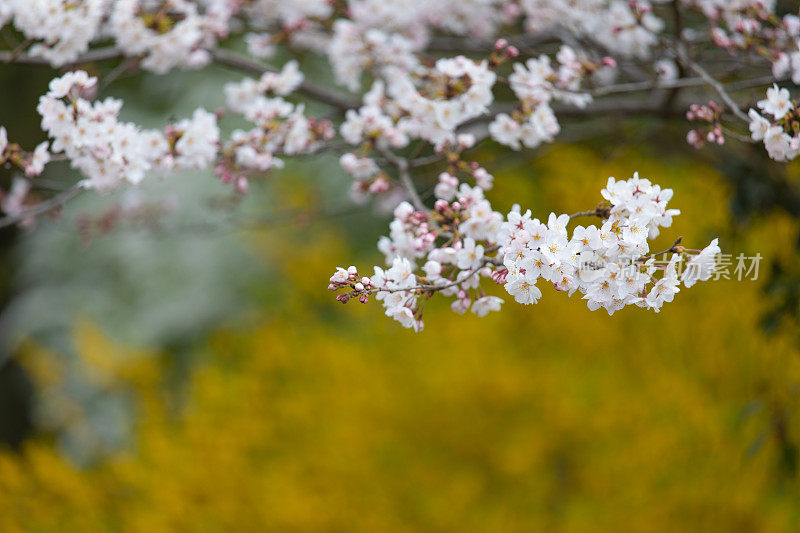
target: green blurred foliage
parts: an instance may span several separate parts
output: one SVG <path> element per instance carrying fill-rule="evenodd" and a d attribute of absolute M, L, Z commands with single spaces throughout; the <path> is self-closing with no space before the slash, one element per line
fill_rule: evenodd
<path fill-rule="evenodd" d="M 45 434 L 26 443 L 21 454 L 0 454 L 0 531 L 796 531 L 800 518 L 797 472 L 798 410 L 797 383 L 800 376 L 796 329 L 783 323 L 768 337 L 756 325 L 765 310 L 763 270 L 758 281 L 712 281 L 682 292 L 659 315 L 629 308 L 612 316 L 587 310 L 581 300 L 544 288 L 541 303 L 527 308 L 507 301 L 502 312 L 483 318 L 455 315 L 440 301 L 426 311 L 427 330 L 415 335 L 385 318 L 378 303 L 340 305 L 323 289 L 334 266 L 378 262 L 374 244 L 381 225 L 356 218 L 240 232 L 238 240 L 269 273 L 249 285 L 256 309 L 237 323 L 206 327 L 204 342 L 186 347 L 194 361 L 179 395 L 168 384 L 175 362 L 171 349 L 134 348 L 116 338 L 90 316 L 74 316 L 69 330 L 77 358 L 73 361 L 30 339 L 19 356 L 41 390 L 78 433 L 90 425 L 84 403 L 58 390 L 67 373 L 79 370 L 95 390 L 127 399 L 137 416 L 129 448 L 91 466 L 78 467 L 60 453 L 55 440 Z M 768 260 L 791 260 L 798 227 L 790 215 L 775 211 L 751 219 L 746 227 L 728 231 L 728 206 L 734 192 L 711 167 L 619 146 L 605 151 L 555 145 L 541 151 L 534 161 L 497 158 L 496 189 L 489 194 L 499 211 L 518 201 L 545 216 L 548 211 L 572 212 L 594 207 L 607 177 L 628 178 L 634 169 L 676 192 L 672 204 L 684 212 L 653 247 L 666 249 L 677 234 L 700 246 L 718 234 L 725 252 L 761 253 Z M 287 172 L 276 178 L 271 190 L 286 208 L 307 205 L 316 187 Z"/>

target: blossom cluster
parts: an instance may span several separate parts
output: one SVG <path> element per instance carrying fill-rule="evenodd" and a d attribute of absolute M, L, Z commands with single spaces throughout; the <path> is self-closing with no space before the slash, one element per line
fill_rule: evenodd
<path fill-rule="evenodd" d="M 41 57 L 57 67 L 75 60 L 95 41 L 111 37 L 119 48 L 127 55 L 143 57 L 142 67 L 161 73 L 176 67 L 196 68 L 207 64 L 210 59 L 208 49 L 214 46 L 219 38 L 227 36 L 232 17 L 237 10 L 237 3 L 226 0 L 203 0 L 196 2 L 185 0 L 8 0 L 0 6 L 0 24 L 12 19 L 17 30 L 34 43 L 28 51 L 32 55 Z"/>
<path fill-rule="evenodd" d="M 503 222 L 503 215 L 493 209 L 480 188 L 461 183 L 456 199 L 451 202 L 439 199 L 431 212 L 417 211 L 409 202 L 403 202 L 395 209 L 394 218 L 390 225 L 390 236 L 379 239 L 378 248 L 385 255 L 388 269 L 375 266 L 370 289 L 360 290 L 354 288 L 357 297 L 377 293 L 375 298 L 383 302 L 387 316 L 393 317 L 407 327 L 421 330 L 424 301 L 435 291 L 455 298 L 451 306 L 454 311 L 461 313 L 471 309 L 473 313 L 483 316 L 491 310 L 499 309 L 501 300 L 493 296 L 487 296 L 480 285 L 480 279 L 492 276 L 492 270 L 486 266 L 500 260 L 496 247 L 487 243 L 495 242 Z M 417 274 L 417 263 L 423 260 L 422 273 Z M 335 276 L 331 280 L 331 290 L 342 288 L 335 284 Z"/>
<path fill-rule="evenodd" d="M 110 27 L 118 46 L 129 56 L 144 56 L 141 66 L 158 73 L 164 73 L 176 67 L 199 67 L 210 63 L 209 48 L 216 44 L 216 40 L 227 35 L 229 18 L 233 12 L 233 3 L 222 0 L 213 2 L 194 2 L 186 0 L 170 0 L 166 2 L 155 0 L 115 0 L 110 19 Z M 199 11 L 198 4 L 202 6 L 203 12 Z"/>
<path fill-rule="evenodd" d="M 28 51 L 33 55 L 41 57 L 56 66 L 66 63 L 89 49 L 89 45 L 99 30 L 101 22 L 106 13 L 104 0 L 87 0 L 83 2 L 42 0 L 8 0 L 5 7 L 0 8 L 0 22 L 3 22 L 3 9 L 7 18 L 13 17 L 14 26 L 28 38 L 37 41 Z"/>
<path fill-rule="evenodd" d="M 517 56 L 518 51 L 502 39 L 497 41 L 491 54 L 485 60 L 475 60 L 460 56 L 438 60 L 429 69 L 418 65 L 410 74 L 401 68 L 386 67 L 383 72 L 384 79 L 376 80 L 363 99 L 363 106 L 357 110 L 348 110 L 340 131 L 343 138 L 358 149 L 341 157 L 342 168 L 356 179 L 353 190 L 356 197 L 385 192 L 392 189 L 389 179 L 376 163 L 372 150 L 403 149 L 413 140 L 422 139 L 432 144 L 436 153 L 447 155 L 455 145 L 462 151 L 476 143 L 474 136 L 459 133 L 461 126 L 488 113 L 494 100 L 493 88 L 496 84 L 499 66 Z M 544 55 L 524 63 L 512 63 L 513 71 L 507 79 L 518 101 L 512 114 L 498 113 L 488 126 L 489 135 L 499 143 L 518 149 L 523 145 L 532 149 L 543 142 L 552 142 L 561 128 L 549 103 L 555 99 L 583 108 L 591 102 L 591 96 L 579 91 L 582 80 L 604 68 L 613 68 L 614 61 L 607 57 L 605 63 L 595 64 L 564 45 L 557 54 L 558 68 L 551 67 L 550 58 Z M 440 177 L 436 197 L 448 199 L 454 195 L 458 182 L 449 168 Z M 484 189 L 491 188 L 491 175 L 478 165 L 469 169 L 472 178 Z"/>
<path fill-rule="evenodd" d="M 755 141 L 762 141 L 770 157 L 778 161 L 788 161 L 794 159 L 800 152 L 800 113 L 798 113 L 796 101 L 791 100 L 789 90 L 775 85 L 767 90 L 766 99 L 759 101 L 758 106 L 763 115 L 754 109 L 749 110 L 751 138 Z M 764 115 L 771 116 L 773 120 L 767 119 Z"/>
<path fill-rule="evenodd" d="M 658 312 L 665 302 L 671 302 L 682 283 L 686 288 L 711 277 L 719 249 L 716 238 L 704 250 L 688 250 L 677 243 L 660 254 L 651 254 L 649 244 L 680 212 L 667 206 L 673 192 L 636 175 L 620 182 L 611 177 L 601 193 L 606 202 L 588 215 L 602 218 L 602 225 L 577 226 L 569 232 L 570 215 L 551 213 L 545 223 L 516 206 L 504 217 L 493 209 L 480 188 L 461 184 L 455 201 L 438 200 L 431 212 L 419 211 L 404 201 L 395 211 L 390 236 L 381 238 L 377 246 L 386 257 L 388 269 L 375 266 L 372 278 L 358 278 L 356 267 L 351 267 L 353 279 L 349 279 L 342 268 L 330 279 L 330 290 L 348 289 L 346 301 L 354 297 L 364 303 L 372 293 L 384 305 L 386 314 L 407 327 L 420 331 L 425 301 L 437 292 L 453 298 L 451 309 L 460 313 L 470 310 L 480 316 L 500 308 L 503 299 L 485 293 L 480 280 L 490 278 L 502 286 L 520 304 L 534 304 L 543 295 L 537 284 L 540 280 L 569 295 L 579 291 L 592 311 L 603 307 L 610 315 L 630 304 Z M 685 256 L 691 257 L 682 273 L 678 275 L 678 266 Z M 666 265 L 656 263 L 662 254 L 671 256 Z"/>
<path fill-rule="evenodd" d="M 392 188 L 388 178 L 375 161 L 373 151 L 383 152 L 406 147 L 411 140 L 421 139 L 432 144 L 435 152 L 445 154 L 455 145 L 461 151 L 475 144 L 474 136 L 458 134 L 459 126 L 487 112 L 494 99 L 492 89 L 496 81 L 496 75 L 489 60 L 476 61 L 461 55 L 454 58 L 440 59 L 430 68 L 419 68 L 410 74 L 398 69 L 387 69 L 387 81 L 377 80 L 364 96 L 362 106 L 357 110 L 352 109 L 347 111 L 339 131 L 346 142 L 358 148 L 353 152 L 346 153 L 339 159 L 343 169 L 357 180 L 352 188 L 356 196 L 386 192 Z M 492 176 L 475 168 L 476 175 L 489 189 Z"/>
<path fill-rule="evenodd" d="M 693 0 L 688 3 L 706 16 L 712 25 L 711 34 L 715 44 L 731 52 L 742 51 L 752 52 L 763 57 L 771 62 L 774 76 L 779 80 L 789 76 L 795 84 L 800 82 L 800 10 L 797 14 L 788 13 L 779 18 L 775 13 L 776 0 Z"/>
<path fill-rule="evenodd" d="M 353 91 L 360 89 L 362 73 L 368 69 L 376 73 L 385 72 L 387 68 L 394 67 L 409 73 L 419 65 L 412 43 L 402 35 L 387 33 L 377 29 L 362 30 L 359 25 L 351 21 L 340 19 L 334 24 L 333 33 L 328 52 L 334 74 L 338 82 Z"/>
<path fill-rule="evenodd" d="M 563 45 L 557 55 L 558 68 L 553 68 L 550 58 L 546 55 L 529 59 L 524 63 L 513 63 L 514 72 L 509 77 L 510 86 L 519 102 L 513 114 L 499 113 L 488 127 L 493 140 L 517 150 L 521 148 L 520 143 L 528 148 L 535 148 L 543 142 L 551 142 L 560 131 L 560 126 L 550 105 L 553 100 L 560 100 L 579 107 L 585 107 L 593 100 L 589 94 L 579 92 L 581 81 L 599 67 L 580 57 L 571 47 Z M 615 64 L 609 57 L 606 61 L 606 66 L 610 67 Z"/>
<path fill-rule="evenodd" d="M 553 2 L 546 0 L 526 0 L 520 3 L 527 17 L 526 24 L 534 32 L 544 32 L 565 28 L 586 38 L 595 40 L 606 48 L 615 53 L 644 59 L 650 57 L 652 48 L 658 41 L 658 36 L 664 27 L 664 21 L 653 13 L 653 7 L 650 2 L 641 0 L 627 1 L 607 1 L 580 0 L 573 2 Z"/>
<path fill-rule="evenodd" d="M 50 81 L 49 92 L 42 96 L 37 109 L 42 117 L 42 127 L 53 140 L 51 150 L 55 153 L 64 153 L 74 167 L 81 171 L 85 177 L 83 184 L 86 188 L 105 190 L 115 188 L 124 181 L 133 184 L 139 183 L 150 169 L 163 172 L 207 167 L 216 156 L 219 133 L 214 115 L 202 109 L 196 110 L 191 119 L 185 119 L 167 127 L 164 132 L 156 130 L 144 130 L 132 123 L 120 121 L 118 116 L 124 102 L 111 98 L 92 102 L 87 99 L 96 89 L 97 79 L 82 71 L 76 71 Z"/>
<path fill-rule="evenodd" d="M 692 104 L 686 114 L 687 120 L 705 123 L 701 127 L 690 130 L 687 135 L 687 142 L 696 148 L 700 148 L 706 144 L 706 142 L 721 145 L 725 144 L 725 138 L 721 123 L 721 119 L 723 114 L 723 108 L 712 100 L 706 105 Z"/>
<path fill-rule="evenodd" d="M 329 121 L 306 118 L 303 105 L 292 104 L 283 98 L 297 89 L 304 79 L 296 61 L 287 62 L 280 72 L 266 72 L 257 80 L 247 78 L 238 83 L 226 84 L 225 90 L 228 106 L 234 113 L 242 115 L 256 127 L 246 131 L 239 129 L 232 132 L 230 140 L 224 144 L 221 159 L 215 167 L 215 173 L 226 183 L 233 183 L 237 191 L 245 193 L 248 188 L 248 175 L 262 173 L 274 168 L 281 168 L 283 163 L 278 154 L 292 155 L 313 152 L 335 134 Z"/>
<path fill-rule="evenodd" d="M 658 311 L 664 302 L 670 302 L 677 291 L 678 279 L 673 275 L 674 263 L 667 268 L 664 277 L 656 280 L 655 257 L 648 257 L 650 240 L 658 237 L 661 227 L 669 227 L 679 211 L 666 208 L 673 193 L 635 175 L 630 179 L 622 182 L 609 177 L 607 187 L 600 192 L 610 205 L 601 226 L 576 226 L 570 235 L 567 228 L 570 216 L 551 213 L 546 224 L 531 218 L 531 211 L 509 213 L 502 240 L 507 291 L 521 304 L 535 303 L 542 295 L 535 283 L 540 279 L 551 282 L 557 289 L 571 294 L 578 290 L 591 310 L 604 308 L 611 314 L 631 303 Z M 685 281 L 689 287 L 695 278 L 687 277 Z M 673 254 L 674 261 L 681 255 Z"/>

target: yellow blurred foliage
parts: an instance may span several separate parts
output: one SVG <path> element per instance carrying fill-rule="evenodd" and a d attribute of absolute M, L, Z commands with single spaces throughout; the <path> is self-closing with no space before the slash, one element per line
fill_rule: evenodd
<path fill-rule="evenodd" d="M 279 304 L 248 331 L 214 331 L 204 351 L 205 360 L 191 377 L 186 404 L 179 413 L 167 408 L 159 375 L 167 360 L 120 347 L 85 323 L 76 324 L 76 337 L 84 363 L 102 386 L 129 388 L 139 395 L 137 441 L 130 450 L 87 470 L 73 467 L 44 438 L 28 442 L 22 454 L 0 453 L 0 531 L 602 531 L 796 531 L 800 526 L 797 478 L 785 472 L 785 444 L 800 441 L 794 388 L 800 375 L 796 331 L 764 337 L 756 325 L 763 307 L 760 281 L 706 282 L 683 292 L 658 315 L 631 308 L 614 315 L 588 311 L 579 299 L 547 290 L 538 306 L 523 307 L 507 301 L 502 312 L 483 318 L 454 315 L 445 305 L 433 303 L 426 313 L 427 331 L 414 335 L 383 316 L 379 305 L 337 304 L 323 287 L 336 262 L 346 267 L 348 249 L 332 230 L 307 239 L 304 248 L 279 233 L 252 233 L 253 246 L 276 253 L 289 250 L 294 261 L 284 267 Z M 677 235 L 700 247 L 726 225 L 728 195 L 721 178 L 708 169 L 625 151 L 606 160 L 585 149 L 553 147 L 526 172 L 517 166 L 497 175 L 496 196 L 504 209 L 514 200 L 565 213 L 594 207 L 607 177 L 629 178 L 632 168 L 677 191 L 672 203 L 684 212 L 662 238 L 666 248 Z M 775 214 L 748 229 L 731 253 L 760 251 L 767 259 L 786 252 L 797 231 L 789 217 Z M 58 368 L 48 353 L 32 346 L 23 357 L 41 380 L 57 380 Z M 749 417 L 743 415 L 754 400 L 763 407 Z M 763 446 L 750 449 L 763 433 Z"/>

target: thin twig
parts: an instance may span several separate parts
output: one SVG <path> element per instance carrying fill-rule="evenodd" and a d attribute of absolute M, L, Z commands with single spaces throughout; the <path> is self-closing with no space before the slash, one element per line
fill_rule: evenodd
<path fill-rule="evenodd" d="M 24 54 L 27 49 L 35 40 L 31 38 L 28 38 L 12 50 L 10 56 L 12 61 Z"/>
<path fill-rule="evenodd" d="M 418 211 L 423 211 L 427 210 L 418 193 L 411 177 L 409 170 L 409 162 L 404 158 L 398 156 L 388 149 L 380 149 L 383 156 L 398 169 L 398 175 L 401 182 L 408 194 L 413 204 Z"/>
<path fill-rule="evenodd" d="M 740 142 L 750 144 L 756 144 L 756 142 L 749 136 L 741 134 L 730 129 L 723 125 L 720 125 L 721 130 L 723 131 L 725 135 L 734 139 Z"/>
<path fill-rule="evenodd" d="M 122 51 L 115 47 L 108 47 L 91 50 L 71 61 L 59 66 L 66 68 L 81 64 L 122 57 L 123 55 Z M 0 51 L 0 63 L 10 63 L 36 65 L 52 66 L 48 60 L 40 56 L 31 55 L 27 53 L 15 55 L 14 51 Z"/>
<path fill-rule="evenodd" d="M 98 89 L 101 92 L 113 83 L 129 69 L 133 66 L 138 63 L 139 59 L 137 58 L 128 58 L 121 62 L 115 67 L 108 74 L 103 77 Z"/>
<path fill-rule="evenodd" d="M 608 218 L 610 214 L 610 208 L 602 205 L 590 211 L 585 211 L 574 213 L 569 216 L 570 220 L 580 217 L 591 217 L 589 216 L 604 218 Z"/>
<path fill-rule="evenodd" d="M 773 75 L 766 75 L 768 76 L 763 76 L 730 83 L 725 85 L 725 89 L 730 92 L 762 86 L 770 84 L 776 81 L 779 81 L 783 78 L 777 78 Z"/>
<path fill-rule="evenodd" d="M 84 188 L 79 184 L 75 184 L 70 188 L 63 192 L 55 196 L 17 214 L 0 218 L 0 228 L 4 228 L 18 223 L 30 218 L 33 218 L 46 213 L 54 209 L 62 207 L 68 201 L 80 193 Z"/>
<path fill-rule="evenodd" d="M 682 247 L 678 247 L 682 240 L 682 235 L 676 239 L 671 247 L 667 249 L 660 252 L 653 253 L 647 256 L 642 257 L 637 260 L 637 262 L 645 262 L 653 258 L 670 253 L 678 253 L 684 251 Z"/>
<path fill-rule="evenodd" d="M 498 264 L 494 258 L 486 257 L 480 265 L 471 269 L 465 278 L 454 280 L 448 283 L 441 285 L 422 284 L 407 288 L 393 288 L 395 289 L 379 288 L 370 289 L 360 292 L 370 294 L 381 292 L 391 293 L 402 292 L 414 292 L 418 291 L 425 292 L 434 292 L 439 291 L 460 285 L 465 282 L 476 274 L 487 265 L 492 264 Z"/>
<path fill-rule="evenodd" d="M 361 102 L 346 96 L 319 86 L 304 81 L 298 88 L 298 92 L 344 111 L 350 109 L 360 107 Z M 260 75 L 266 72 L 277 72 L 274 68 L 227 50 L 221 49 L 210 50 L 212 57 L 216 63 L 248 72 Z"/>

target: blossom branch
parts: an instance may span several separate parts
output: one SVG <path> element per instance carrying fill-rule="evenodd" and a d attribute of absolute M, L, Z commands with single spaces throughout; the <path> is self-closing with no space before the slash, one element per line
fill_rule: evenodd
<path fill-rule="evenodd" d="M 768 62 L 776 80 L 790 76 L 800 83 L 800 19 L 792 14 L 781 18 L 763 1 L 715 2 L 712 10 L 684 0 L 619 2 L 462 2 L 458 0 L 390 2 L 375 11 L 373 3 L 285 0 L 277 10 L 272 1 L 224 2 L 216 9 L 206 2 L 132 0 L 100 2 L 12 2 L 3 14 L 23 43 L 0 53 L 0 62 L 70 67 L 83 63 L 122 58 L 105 76 L 102 84 L 82 70 L 54 78 L 37 106 L 48 139 L 31 154 L 7 142 L 5 130 L 0 128 L 0 162 L 37 176 L 53 151 L 85 175 L 84 186 L 100 191 L 137 184 L 150 175 L 208 169 L 240 194 L 248 192 L 249 180 L 284 166 L 284 160 L 321 152 L 338 155 L 337 133 L 347 146 L 338 163 L 354 179 L 350 190 L 356 200 L 376 199 L 395 208 L 388 234 L 377 242 L 389 268 L 376 267 L 373 278 L 357 276 L 357 269 L 338 269 L 330 281 L 334 289 L 353 290 L 360 300 L 375 292 L 389 316 L 418 331 L 422 326 L 423 294 L 439 291 L 451 298 L 454 311 L 482 315 L 500 308 L 501 299 L 484 294 L 479 276 L 490 276 L 521 304 L 534 304 L 542 294 L 535 285 L 540 279 L 566 293 L 580 292 L 591 310 L 605 308 L 610 314 L 629 304 L 657 310 L 677 293 L 680 281 L 688 288 L 707 273 L 679 277 L 672 266 L 657 269 L 637 263 L 635 272 L 622 273 L 622 266 L 652 258 L 649 245 L 680 211 L 666 208 L 673 192 L 636 175 L 623 182 L 611 178 L 601 194 L 605 201 L 592 210 L 551 216 L 544 222 L 516 206 L 505 215 L 493 209 L 486 195 L 496 179 L 480 161 L 464 158 L 465 153 L 487 138 L 515 151 L 532 150 L 558 139 L 566 120 L 615 117 L 681 117 L 703 123 L 685 136 L 694 147 L 745 137 L 721 124 L 728 113 L 747 122 L 752 140 L 762 140 L 772 159 L 784 161 L 800 156 L 800 111 L 787 90 L 773 86 L 756 106 L 775 119 L 770 121 L 752 109 L 747 116 L 731 94 L 764 81 L 762 70 Z M 91 97 L 132 66 L 159 74 L 216 65 L 248 75 L 225 86 L 226 108 L 213 112 L 200 107 L 187 117 L 151 130 L 121 119 L 122 100 Z M 358 97 L 330 88 L 327 80 L 308 80 L 294 59 L 276 69 L 265 63 L 281 47 L 309 51 L 327 58 L 334 81 Z M 55 209 L 78 191 L 56 196 L 29 210 L 24 203 L 30 180 L 18 180 L 4 200 L 5 225 Z M 415 186 L 412 169 L 442 163 L 429 209 Z M 226 112 L 238 115 L 249 125 L 224 137 L 218 122 Z M 688 99 L 691 87 L 714 90 L 723 102 L 698 105 Z M 243 36 L 248 54 L 220 48 L 224 38 Z M 325 117 L 308 116 L 305 102 L 330 106 Z M 718 244 L 712 240 L 696 265 L 707 265 Z M 578 217 L 598 217 L 598 224 L 567 226 Z M 735 54 L 740 50 L 767 61 L 760 65 Z M 671 14 L 674 35 L 664 35 Z M 519 28 L 512 37 L 501 38 L 509 28 Z M 102 40 L 114 46 L 90 50 Z M 679 238 L 667 252 L 682 249 Z"/>

